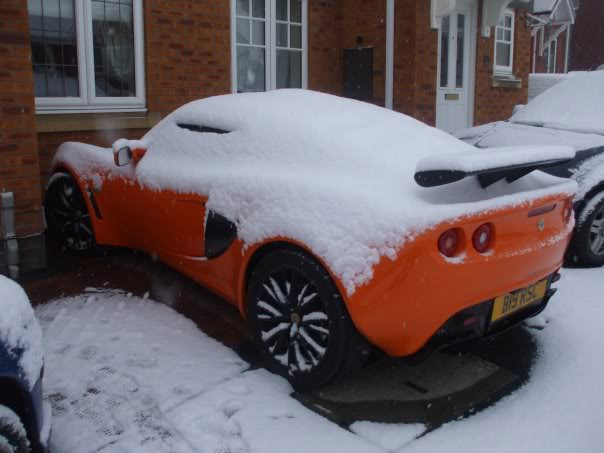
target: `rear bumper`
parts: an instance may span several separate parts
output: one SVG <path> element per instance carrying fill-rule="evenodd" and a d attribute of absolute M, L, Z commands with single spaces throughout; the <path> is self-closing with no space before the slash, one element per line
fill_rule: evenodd
<path fill-rule="evenodd" d="M 374 269 L 374 278 L 370 284 L 360 287 L 346 302 L 351 317 L 357 328 L 369 341 L 391 356 L 410 356 L 423 349 L 451 318 L 467 309 L 478 307 L 490 314 L 492 302 L 495 298 L 547 278 L 551 279 L 561 267 L 572 230 L 572 220 L 563 218 L 563 208 L 569 201 L 568 196 L 555 199 L 542 200 L 524 208 L 503 213 L 489 213 L 452 224 L 442 225 L 424 233 L 402 249 L 396 260 L 382 260 Z M 438 252 L 436 245 L 440 234 L 453 226 L 462 230 L 465 237 L 463 257 L 456 261 L 447 259 Z M 472 234 L 483 222 L 493 222 L 496 231 L 495 244 L 491 253 L 481 254 L 474 250 L 471 243 Z M 538 228 L 539 216 L 528 215 L 531 209 L 547 204 L 556 204 L 555 209 L 544 215 L 545 228 Z M 498 329 L 505 330 L 505 324 L 512 324 L 515 316 L 501 323 Z"/>
<path fill-rule="evenodd" d="M 428 342 L 422 352 L 430 352 L 437 349 L 463 342 L 488 338 L 501 333 L 519 324 L 525 320 L 536 316 L 546 308 L 551 298 L 558 291 L 551 285 L 560 279 L 557 272 L 548 277 L 546 296 L 540 301 L 526 307 L 500 320 L 493 322 L 491 320 L 494 300 L 489 300 L 460 311 L 447 320 Z"/>

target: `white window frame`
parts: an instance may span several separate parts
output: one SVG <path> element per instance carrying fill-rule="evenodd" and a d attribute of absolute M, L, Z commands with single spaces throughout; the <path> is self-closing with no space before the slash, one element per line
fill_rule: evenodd
<path fill-rule="evenodd" d="M 265 0 L 265 83 L 266 91 L 276 90 L 277 86 L 277 49 L 282 49 L 276 45 L 276 30 L 277 26 L 276 11 L 276 0 Z M 237 93 L 237 45 L 243 45 L 237 43 L 236 29 L 237 25 L 237 13 L 236 4 L 237 0 L 231 0 L 230 3 L 231 10 L 230 14 L 231 18 L 231 89 L 232 93 Z M 302 89 L 308 89 L 308 0 L 302 0 Z M 252 47 L 263 47 L 259 45 L 252 45 Z"/>
<path fill-rule="evenodd" d="M 74 12 L 75 16 L 77 47 L 79 88 L 80 97 L 35 97 L 36 113 L 77 113 L 139 111 L 145 111 L 144 43 L 142 0 L 133 0 L 133 26 L 135 62 L 135 77 L 136 97 L 97 97 L 95 85 L 91 0 L 75 0 Z"/>
<path fill-rule="evenodd" d="M 515 30 L 515 12 L 511 9 L 506 9 L 503 14 L 504 22 L 504 26 L 497 25 L 495 28 L 494 47 L 494 74 L 511 74 L 513 73 Z M 510 60 L 509 65 L 501 66 L 503 65 L 497 65 L 497 47 L 498 43 L 510 45 Z M 499 29 L 503 30 L 505 36 L 505 31 L 510 31 L 511 35 L 511 39 L 509 42 L 505 40 L 499 40 L 497 34 Z M 507 16 L 511 17 L 511 28 L 505 27 L 505 17 Z"/>
<path fill-rule="evenodd" d="M 548 73 L 556 73 L 557 65 L 558 37 L 549 44 L 547 52 L 546 71 Z"/>

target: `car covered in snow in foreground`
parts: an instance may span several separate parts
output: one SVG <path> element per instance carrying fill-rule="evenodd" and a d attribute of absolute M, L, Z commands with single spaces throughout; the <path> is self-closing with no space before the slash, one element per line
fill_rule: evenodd
<path fill-rule="evenodd" d="M 577 183 L 532 170 L 574 157 L 574 151 L 566 147 L 529 147 L 522 156 L 503 148 L 488 160 L 475 148 L 404 115 L 361 102 L 303 90 L 280 90 L 271 92 L 220 96 L 190 103 L 174 111 L 138 141 L 118 140 L 111 150 L 80 143 L 63 143 L 55 155 L 45 203 L 48 227 L 68 251 L 85 254 L 101 244 L 145 250 L 226 298 L 248 319 L 258 347 L 270 369 L 288 378 L 297 389 L 322 386 L 364 361 L 371 344 L 393 356 L 405 356 L 470 337 L 489 336 L 541 311 L 550 299 L 574 221 L 571 206 Z"/>
<path fill-rule="evenodd" d="M 0 371 L 0 452 L 15 453 L 30 452 L 46 452 L 50 433 L 51 410 L 48 403 L 43 402 L 42 387 L 43 364 L 42 331 L 31 307 L 27 296 L 21 287 L 0 274 Z"/>
<path fill-rule="evenodd" d="M 604 266 L 604 71 L 580 74 L 545 91 L 513 115 L 508 121 L 492 123 L 459 131 L 454 136 L 480 148 L 496 148 L 504 146 L 564 145 L 574 147 L 577 156 L 572 161 L 542 169 L 550 174 L 575 179 L 579 188 L 574 201 L 577 222 L 566 259 L 573 264 Z"/>

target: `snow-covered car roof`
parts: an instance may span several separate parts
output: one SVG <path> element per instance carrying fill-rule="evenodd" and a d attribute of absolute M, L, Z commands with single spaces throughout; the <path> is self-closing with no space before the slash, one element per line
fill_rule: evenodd
<path fill-rule="evenodd" d="M 604 71 L 596 71 L 578 74 L 574 77 L 558 84 L 547 90 L 535 98 L 523 108 L 518 111 L 510 118 L 510 122 L 520 124 L 539 126 L 578 132 L 599 134 L 604 135 Z"/>
<path fill-rule="evenodd" d="M 4 276 L 0 274 L 0 307 L 1 311 L 0 320 L 0 342 L 11 352 L 19 357 L 19 365 L 31 389 L 38 380 L 43 363 L 42 332 L 26 294 L 18 284 Z"/>
<path fill-rule="evenodd" d="M 393 259 L 402 245 L 424 230 L 444 221 L 492 210 L 502 209 L 554 193 L 574 193 L 576 185 L 538 172 L 512 183 L 502 182 L 483 190 L 473 177 L 443 187 L 421 188 L 415 182 L 414 175 L 419 161 L 432 156 L 432 164 L 439 155 L 476 151 L 474 147 L 407 116 L 366 103 L 304 90 L 278 90 L 273 92 L 227 95 L 192 102 L 175 111 L 156 126 L 139 142 L 130 142 L 131 147 L 147 147 L 147 155 L 135 166 L 117 168 L 113 164 L 111 151 L 87 145 L 68 143 L 61 146 L 54 162 L 64 162 L 81 173 L 102 182 L 97 174 L 102 168 L 105 173 L 129 175 L 144 186 L 157 190 L 170 189 L 182 193 L 196 193 L 208 196 L 207 207 L 225 216 L 237 224 L 239 238 L 248 246 L 270 238 L 287 237 L 304 244 L 325 261 L 352 295 L 357 285 L 370 281 L 373 267 L 384 255 Z M 198 132 L 218 129 L 229 133 Z M 113 146 L 117 148 L 129 143 L 121 141 Z"/>
<path fill-rule="evenodd" d="M 581 133 L 545 127 L 538 127 L 501 121 L 458 131 L 454 135 L 456 137 L 480 148 L 551 145 L 556 146 L 562 145 L 571 147 L 578 151 L 604 146 L 604 135 Z"/>

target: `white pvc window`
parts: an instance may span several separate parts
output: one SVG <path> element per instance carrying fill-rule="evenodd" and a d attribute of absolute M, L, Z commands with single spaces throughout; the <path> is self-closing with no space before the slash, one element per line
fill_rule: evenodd
<path fill-rule="evenodd" d="M 138 110 L 144 108 L 142 0 L 28 0 L 36 106 L 37 112 L 117 111 Z"/>
<path fill-rule="evenodd" d="M 546 58 L 547 68 L 546 68 L 548 73 L 556 73 L 557 59 L 557 38 L 551 42 L 548 47 L 545 53 Z"/>
<path fill-rule="evenodd" d="M 307 0 L 232 0 L 232 82 L 233 92 L 255 92 L 283 88 L 307 88 Z"/>
<path fill-rule="evenodd" d="M 513 70 L 514 38 L 514 29 L 515 15 L 512 10 L 506 10 L 495 29 L 494 71 L 496 73 L 502 73 L 511 74 Z"/>

